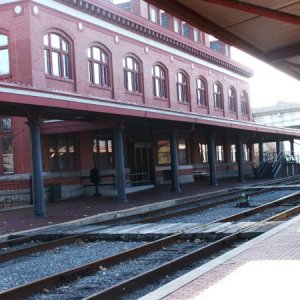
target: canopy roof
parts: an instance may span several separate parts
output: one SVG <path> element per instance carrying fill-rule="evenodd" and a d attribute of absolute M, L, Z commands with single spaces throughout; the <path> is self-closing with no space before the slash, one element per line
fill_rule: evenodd
<path fill-rule="evenodd" d="M 278 0 L 257 0 L 248 1 L 226 0 L 145 0 L 148 2 L 170 13 L 179 18 L 229 44 L 237 47 L 285 72 L 300 80 L 300 1 Z"/>

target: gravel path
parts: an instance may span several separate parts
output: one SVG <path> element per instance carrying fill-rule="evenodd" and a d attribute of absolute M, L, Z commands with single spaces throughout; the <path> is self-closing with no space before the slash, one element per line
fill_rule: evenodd
<path fill-rule="evenodd" d="M 1 263 L 0 274 L 0 290 L 8 289 L 18 285 L 24 284 L 65 270 L 71 268 L 106 257 L 107 257 L 138 246 L 144 243 L 140 242 L 112 242 L 102 241 L 86 243 L 79 240 L 77 243 L 63 246 L 54 249 L 24 257 L 11 261 Z"/>
<path fill-rule="evenodd" d="M 123 262 L 108 269 L 104 268 L 98 271 L 95 275 L 89 276 L 83 278 L 47 293 L 39 294 L 29 299 L 31 300 L 69 300 L 82 299 L 82 298 L 105 289 L 111 286 L 156 267 L 163 263 L 174 259 L 180 256 L 202 247 L 207 244 L 202 242 L 199 240 L 195 240 L 195 242 L 188 242 L 176 243 L 162 249 L 129 261 Z"/>
<path fill-rule="evenodd" d="M 175 223 L 173 222 L 182 223 L 206 223 L 235 214 L 242 212 L 249 209 L 249 207 L 238 207 L 235 205 L 239 202 L 245 202 L 241 197 L 239 200 L 214 207 L 208 209 L 204 211 L 200 211 L 192 214 L 180 216 L 162 220 L 158 223 Z M 250 202 L 252 206 L 256 206 L 264 204 L 294 193 L 296 191 L 286 190 L 280 191 L 274 191 L 268 192 L 254 196 L 252 196 Z"/>

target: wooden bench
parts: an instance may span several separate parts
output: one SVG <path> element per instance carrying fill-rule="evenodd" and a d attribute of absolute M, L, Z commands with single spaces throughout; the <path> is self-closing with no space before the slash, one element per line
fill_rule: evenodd
<path fill-rule="evenodd" d="M 195 169 L 194 168 L 193 173 L 194 182 L 205 181 L 207 181 L 209 178 L 209 174 L 205 171 L 207 170 L 199 169 Z"/>

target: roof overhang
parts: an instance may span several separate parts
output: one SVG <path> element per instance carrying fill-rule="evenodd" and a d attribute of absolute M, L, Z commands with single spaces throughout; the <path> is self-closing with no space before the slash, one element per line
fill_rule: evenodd
<path fill-rule="evenodd" d="M 170 122 L 188 123 L 196 125 L 211 126 L 221 129 L 230 129 L 253 133 L 257 134 L 277 136 L 288 139 L 293 138 L 300 139 L 300 130 L 296 130 L 277 127 L 265 126 L 256 123 L 236 120 L 232 120 L 193 113 L 189 112 L 185 112 L 169 109 L 162 109 L 134 103 L 126 103 L 98 97 L 86 97 L 71 93 L 50 92 L 47 90 L 40 90 L 8 83 L 2 83 L 0 86 L 0 110 L 2 115 L 10 115 L 21 116 L 29 118 L 34 114 L 43 119 L 55 119 L 79 121 L 90 121 L 94 119 L 99 119 L 99 113 L 103 118 L 112 116 L 148 119 Z"/>
<path fill-rule="evenodd" d="M 166 11 L 200 29 L 231 45 L 235 46 L 248 53 L 266 62 L 300 80 L 300 1 L 284 0 L 256 0 L 248 1 L 226 0 L 146 0 L 148 2 Z"/>

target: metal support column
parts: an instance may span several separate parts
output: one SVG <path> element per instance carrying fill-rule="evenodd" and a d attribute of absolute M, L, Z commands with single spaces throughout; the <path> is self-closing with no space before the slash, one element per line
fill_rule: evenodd
<path fill-rule="evenodd" d="M 239 136 L 237 142 L 238 160 L 238 167 L 239 181 L 241 182 L 245 182 L 244 171 L 244 159 L 243 142 L 243 137 L 241 136 Z"/>
<path fill-rule="evenodd" d="M 277 139 L 276 142 L 276 153 L 278 156 L 281 150 L 281 146 L 280 139 Z"/>
<path fill-rule="evenodd" d="M 217 181 L 216 170 L 216 154 L 215 141 L 215 137 L 213 132 L 211 132 L 208 136 L 208 155 L 210 171 L 210 185 L 218 185 Z"/>
<path fill-rule="evenodd" d="M 33 208 L 33 212 L 34 216 L 39 217 L 45 217 L 45 201 L 43 181 L 42 160 L 41 148 L 40 131 L 40 124 L 39 120 L 31 120 L 27 123 L 30 129 L 31 141 L 31 153 L 32 175 L 32 190 Z"/>
<path fill-rule="evenodd" d="M 263 155 L 263 142 L 261 139 L 259 142 L 259 162 L 262 162 L 264 158 Z"/>
<path fill-rule="evenodd" d="M 117 200 L 123 202 L 127 202 L 126 187 L 125 174 L 124 157 L 123 138 L 122 127 L 118 127 L 113 129 L 115 130 L 113 131 L 114 135 L 115 158 L 116 178 Z"/>
<path fill-rule="evenodd" d="M 176 132 L 174 129 L 171 133 L 171 141 L 170 145 L 171 155 L 171 161 L 172 181 L 172 191 L 179 192 L 181 191 L 180 184 L 179 173 L 178 156 L 178 152 L 177 139 Z"/>
<path fill-rule="evenodd" d="M 296 155 L 295 154 L 294 147 L 294 139 L 291 139 L 290 142 L 290 151 L 292 156 Z"/>

